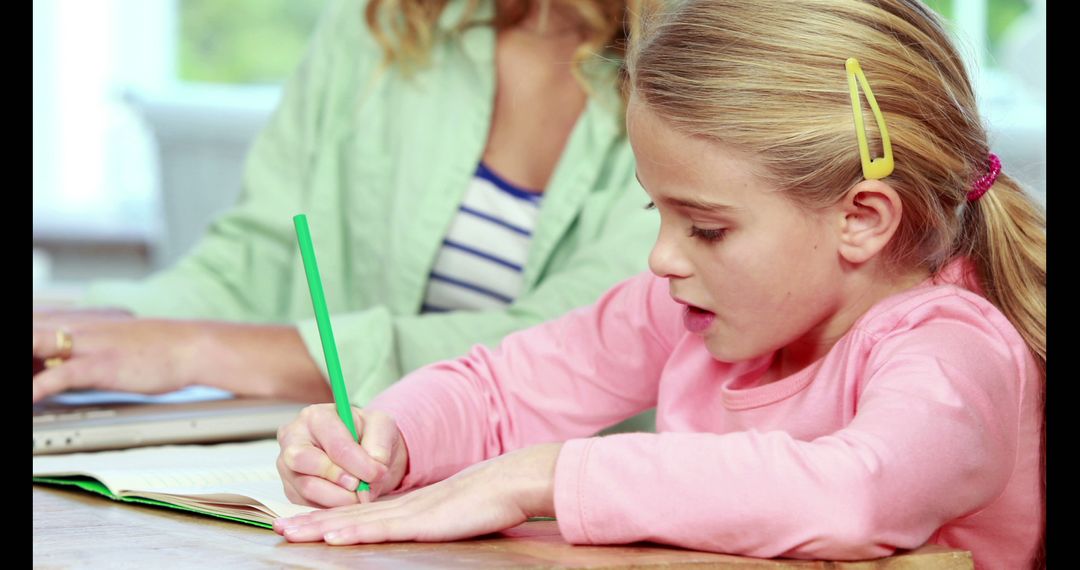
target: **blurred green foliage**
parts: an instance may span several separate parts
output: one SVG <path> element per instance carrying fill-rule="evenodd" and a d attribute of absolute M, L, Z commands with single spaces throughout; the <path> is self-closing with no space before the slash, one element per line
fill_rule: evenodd
<path fill-rule="evenodd" d="M 181 80 L 197 82 L 247 84 L 279 83 L 289 75 L 300 61 L 326 0 L 178 0 L 180 15 L 179 75 Z"/>
<path fill-rule="evenodd" d="M 181 27 L 179 53 L 180 79 L 185 81 L 242 84 L 277 83 L 285 79 L 298 64 L 326 0 L 179 0 Z M 1008 26 L 1031 8 L 1031 0 L 988 0 L 988 31 L 991 51 L 997 49 Z M 947 18 L 951 17 L 954 0 L 925 0 L 929 6 Z M 993 57 L 987 62 L 993 66 Z"/>
<path fill-rule="evenodd" d="M 1006 31 L 1011 24 L 1031 8 L 1032 0 L 988 0 L 987 13 L 987 21 L 990 53 L 996 53 Z M 952 18 L 954 0 L 923 0 L 928 6 L 947 18 Z M 988 64 L 993 65 L 993 58 L 988 58 Z"/>

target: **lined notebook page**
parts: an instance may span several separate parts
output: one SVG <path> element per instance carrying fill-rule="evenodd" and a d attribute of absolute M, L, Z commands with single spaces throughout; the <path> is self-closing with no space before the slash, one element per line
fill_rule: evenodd
<path fill-rule="evenodd" d="M 275 464 L 280 447 L 275 439 L 250 442 L 209 445 L 176 445 L 138 448 L 127 450 L 33 457 L 33 477 L 52 477 L 78 475 L 90 476 L 100 481 L 116 495 L 136 495 L 172 502 L 201 506 L 210 509 L 212 504 L 252 505 L 257 502 L 269 508 L 272 514 L 289 515 L 314 509 L 291 504 L 285 496 Z M 197 500 L 181 500 L 181 496 Z"/>

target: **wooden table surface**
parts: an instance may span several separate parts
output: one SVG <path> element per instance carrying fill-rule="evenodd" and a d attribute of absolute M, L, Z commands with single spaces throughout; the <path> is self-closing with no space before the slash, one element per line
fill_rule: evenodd
<path fill-rule="evenodd" d="M 142 570 L 183 567 L 243 569 L 272 567 L 429 569 L 438 568 L 651 568 L 826 569 L 859 570 L 972 569 L 971 553 L 932 546 L 876 561 L 839 563 L 787 560 L 765 560 L 692 551 L 646 543 L 629 546 L 571 546 L 563 541 L 554 521 L 532 521 L 499 534 L 471 540 L 449 543 L 396 543 L 332 548 L 322 543 L 291 544 L 269 530 L 171 509 L 121 503 L 80 491 L 37 485 L 33 489 L 33 562 L 35 568 L 138 568 Z"/>

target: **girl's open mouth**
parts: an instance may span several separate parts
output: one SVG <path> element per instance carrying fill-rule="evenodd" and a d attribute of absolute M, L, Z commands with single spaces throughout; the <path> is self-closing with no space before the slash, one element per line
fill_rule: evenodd
<path fill-rule="evenodd" d="M 709 328 L 715 318 L 715 313 L 692 305 L 686 305 L 684 312 L 684 325 L 686 329 L 693 333 L 700 333 Z"/>

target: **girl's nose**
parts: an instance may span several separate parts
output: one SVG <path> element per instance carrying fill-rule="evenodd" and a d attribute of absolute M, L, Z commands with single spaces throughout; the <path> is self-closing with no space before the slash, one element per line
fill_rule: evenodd
<path fill-rule="evenodd" d="M 649 256 L 649 266 L 652 273 L 663 278 L 680 278 L 690 276 L 690 263 L 681 250 L 676 230 L 664 228 L 662 225 L 656 241 Z"/>

